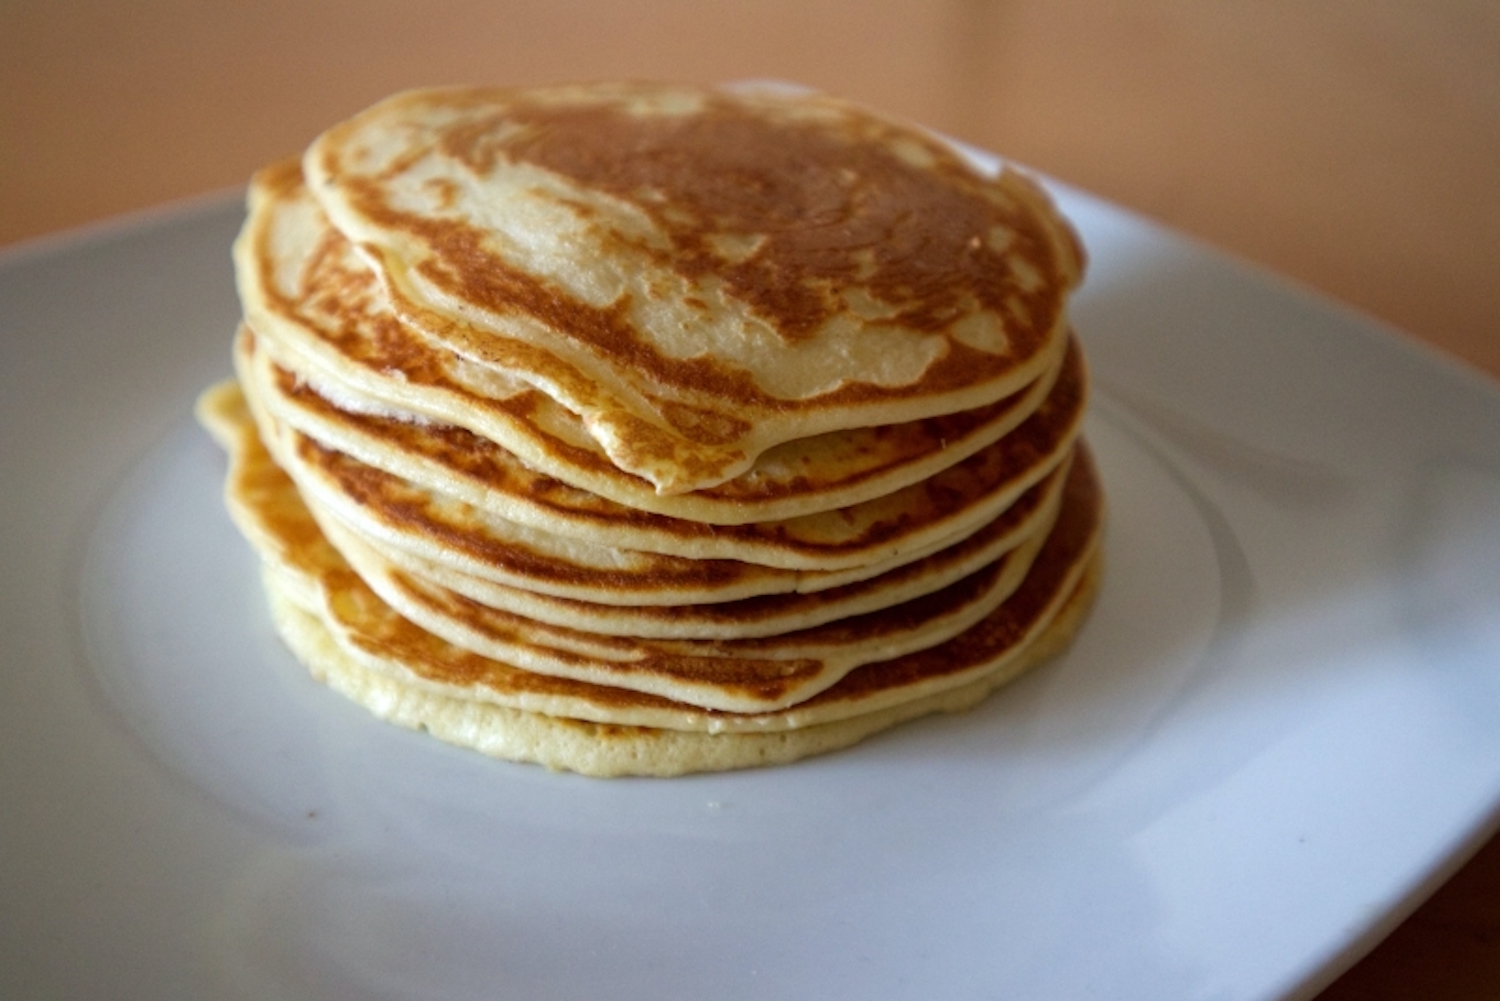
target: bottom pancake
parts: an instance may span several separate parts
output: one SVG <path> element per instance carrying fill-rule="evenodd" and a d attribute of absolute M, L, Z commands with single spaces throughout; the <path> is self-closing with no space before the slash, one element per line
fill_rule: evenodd
<path fill-rule="evenodd" d="M 846 719 L 776 732 L 697 732 L 587 721 L 523 710 L 447 694 L 365 666 L 346 653 L 315 615 L 303 610 L 273 575 L 267 574 L 267 590 L 275 625 L 288 646 L 315 678 L 385 721 L 425 732 L 441 740 L 505 760 L 530 763 L 596 777 L 646 776 L 663 777 L 782 764 L 844 748 L 900 723 L 936 712 L 959 712 L 973 707 L 998 687 L 1065 650 L 1089 609 L 1100 575 L 1097 551 L 1091 558 L 1080 581 L 1050 624 L 1006 667 L 954 688 Z"/>

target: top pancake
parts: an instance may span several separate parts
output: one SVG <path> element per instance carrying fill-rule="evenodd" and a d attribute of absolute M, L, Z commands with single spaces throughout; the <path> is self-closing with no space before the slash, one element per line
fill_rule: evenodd
<path fill-rule="evenodd" d="M 1032 384 L 1054 362 L 1065 331 L 1064 301 L 1083 268 L 1076 240 L 1037 186 L 1010 170 L 986 177 L 941 141 L 830 98 L 765 91 L 624 84 L 515 90 L 459 89 L 415 91 L 391 99 L 326 132 L 309 149 L 302 164 L 314 197 L 337 228 L 373 266 L 395 313 L 433 343 L 539 390 L 576 414 L 612 462 L 667 495 L 703 489 L 737 477 L 779 443 L 837 430 L 910 421 L 989 405 Z"/>
<path fill-rule="evenodd" d="M 751 470 L 725 483 L 690 493 L 660 496 L 648 481 L 615 467 L 575 415 L 542 392 L 432 344 L 393 313 L 374 273 L 345 237 L 332 227 L 305 187 L 298 161 L 283 161 L 258 171 L 250 185 L 247 222 L 235 246 L 236 273 L 247 322 L 259 336 L 275 343 L 277 355 L 298 377 L 350 411 L 385 415 L 409 423 L 436 422 L 466 429 L 559 481 L 638 510 L 716 524 L 763 522 L 853 505 L 923 480 L 985 447 L 1023 422 L 1047 394 L 1061 366 L 1053 364 L 1022 390 L 987 406 L 899 424 L 831 432 L 787 442 L 761 454 Z"/>

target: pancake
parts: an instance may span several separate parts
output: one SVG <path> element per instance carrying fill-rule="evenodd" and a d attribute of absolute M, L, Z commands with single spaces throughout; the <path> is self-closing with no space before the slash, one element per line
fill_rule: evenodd
<path fill-rule="evenodd" d="M 838 571 L 784 570 L 732 560 L 695 560 L 592 544 L 483 514 L 459 500 L 443 497 L 322 445 L 268 417 L 261 418 L 266 442 L 314 507 L 343 522 L 389 558 L 425 577 L 447 572 L 470 585 L 457 585 L 467 594 L 487 580 L 502 587 L 575 600 L 570 606 L 576 614 L 578 601 L 608 604 L 624 608 L 722 602 L 766 595 L 825 591 L 906 567 L 907 557 Z M 1049 516 L 1060 472 L 1052 470 L 976 533 L 929 556 L 912 555 L 927 566 L 901 574 L 905 587 L 934 589 L 1006 551 L 1040 528 Z M 750 609 L 744 605 L 712 616 L 724 624 Z M 763 632 L 772 608 L 761 602 L 754 616 Z M 517 597 L 479 598 L 512 608 Z M 874 592 L 869 587 L 862 589 L 866 605 Z"/>
<path fill-rule="evenodd" d="M 666 697 L 685 704 L 736 712 L 765 712 L 807 700 L 861 665 L 930 647 L 949 639 L 983 618 L 1020 585 L 1043 539 L 1035 539 L 946 588 L 888 608 L 769 637 L 723 640 L 658 640 L 588 633 L 574 628 L 551 625 L 489 607 L 397 572 L 347 535 L 328 533 L 331 541 L 371 590 L 407 620 L 453 645 L 529 671 Z"/>
<path fill-rule="evenodd" d="M 332 223 L 372 265 L 393 312 L 430 342 L 488 371 L 500 385 L 531 387 L 573 412 L 615 466 L 649 482 L 662 496 L 702 490 L 748 472 L 760 455 L 779 444 L 832 431 L 907 422 L 991 405 L 1041 378 L 1066 331 L 1065 299 L 1082 272 L 1078 241 L 1037 184 L 1007 168 L 990 177 L 931 135 L 830 98 L 767 90 L 621 84 L 521 89 L 436 89 L 399 94 L 326 131 L 302 158 L 310 192 Z"/>
<path fill-rule="evenodd" d="M 278 632 L 316 679 L 370 711 L 375 717 L 502 760 L 539 764 L 556 771 L 569 771 L 600 778 L 635 776 L 667 778 L 696 773 L 781 765 L 846 748 L 893 726 L 931 713 L 967 711 L 1013 677 L 1063 652 L 1087 610 L 1097 583 L 1097 567 L 1090 565 L 1089 572 L 1040 634 L 1011 660 L 960 685 L 849 718 L 787 730 L 699 732 L 636 725 L 606 724 L 521 709 L 423 683 L 419 678 L 380 671 L 337 643 L 322 621 L 285 597 L 274 580 L 266 586 Z"/>
<path fill-rule="evenodd" d="M 902 424 L 859 428 L 795 439 L 762 453 L 748 472 L 724 483 L 690 493 L 661 496 L 647 480 L 616 468 L 577 416 L 524 382 L 477 365 L 429 342 L 394 313 L 373 271 L 345 237 L 331 226 L 303 184 L 299 163 L 290 160 L 260 171 L 251 182 L 247 223 L 234 251 L 247 323 L 274 347 L 281 364 L 344 409 L 413 421 L 427 420 L 462 428 L 497 444 L 523 463 L 572 486 L 635 509 L 716 524 L 770 521 L 852 505 L 919 481 L 963 459 L 1007 433 L 1036 409 L 1058 374 L 1064 341 L 1059 338 L 1037 379 L 991 405 Z"/>
<path fill-rule="evenodd" d="M 579 564 L 516 548 L 512 542 L 466 540 L 484 557 L 526 579 L 524 584 L 501 583 L 431 559 L 398 545 L 384 545 L 382 537 L 341 519 L 341 513 L 321 507 L 298 482 L 305 502 L 317 510 L 320 524 L 334 523 L 405 575 L 450 590 L 479 604 L 543 622 L 606 634 L 650 638 L 745 638 L 774 635 L 888 607 L 939 590 L 976 571 L 1049 529 L 1055 516 L 1066 467 L 1051 474 L 993 522 L 952 546 L 871 577 L 854 577 L 848 573 L 790 572 L 727 561 L 703 562 L 620 551 L 613 566 Z M 557 595 L 552 590 L 599 593 L 604 602 Z M 749 591 L 756 584 L 761 592 L 731 599 L 724 596 Z M 621 596 L 638 595 L 636 602 L 622 601 Z M 540 590 L 526 586 L 540 580 Z"/>
<path fill-rule="evenodd" d="M 253 408 L 318 442 L 372 467 L 506 521 L 597 544 L 699 560 L 735 560 L 784 569 L 829 571 L 890 564 L 915 558 L 957 541 L 987 523 L 1064 462 L 1081 428 L 1088 390 L 1082 357 L 1075 344 L 1065 355 L 1063 368 L 1043 403 L 1011 433 L 925 480 L 849 507 L 754 524 L 710 525 L 632 509 L 565 484 L 528 467 L 504 449 L 461 428 L 341 409 L 293 372 L 276 364 L 268 346 L 246 328 L 237 339 L 236 366 Z"/>
<path fill-rule="evenodd" d="M 226 489 L 230 512 L 263 557 L 274 619 L 283 637 L 316 676 L 382 717 L 491 754 L 599 775 L 668 775 L 785 762 L 847 745 L 904 720 L 935 711 L 967 708 L 1002 683 L 1067 647 L 1097 586 L 1100 494 L 1091 463 L 1083 456 L 1070 475 L 1059 521 L 1018 590 L 979 623 L 939 647 L 861 667 L 818 695 L 784 711 L 748 714 L 709 711 L 646 694 L 525 671 L 447 643 L 396 614 L 373 593 L 321 534 L 290 481 L 273 463 L 255 460 L 255 431 L 233 390 L 210 391 L 200 400 L 199 416 L 232 455 Z"/>

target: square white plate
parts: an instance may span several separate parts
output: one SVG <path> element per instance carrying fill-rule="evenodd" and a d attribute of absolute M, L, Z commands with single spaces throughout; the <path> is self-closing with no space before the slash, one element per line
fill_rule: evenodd
<path fill-rule="evenodd" d="M 597 781 L 489 760 L 380 723 L 311 681 L 272 636 L 252 560 L 218 502 L 223 460 L 188 414 L 196 391 L 226 373 L 236 307 L 227 252 L 241 212 L 227 199 L 7 255 L 0 272 L 0 997 L 327 999 L 331 998 L 1021 998 L 1262 999 L 1308 997 L 1390 928 L 1492 831 L 1500 782 L 1500 391 L 1367 322 L 1084 195 L 1059 191 L 1093 256 L 1075 316 L 1098 384 L 1089 428 L 1111 497 L 1106 585 L 1072 652 L 966 715 L 919 721 L 845 752 L 786 768 L 665 781 Z"/>

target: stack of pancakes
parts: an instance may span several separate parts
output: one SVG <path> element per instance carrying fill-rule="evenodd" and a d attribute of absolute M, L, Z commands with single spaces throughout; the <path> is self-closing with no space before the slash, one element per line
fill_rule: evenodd
<path fill-rule="evenodd" d="M 314 674 L 381 716 L 493 755 L 592 774 L 672 774 L 781 762 L 847 745 L 908 717 L 965 707 L 1067 643 L 1095 588 L 1102 495 L 1080 432 L 1086 393 L 1084 368 L 1065 310 L 1083 267 L 1077 240 L 1036 184 L 1008 168 L 991 175 L 929 135 L 827 97 L 763 89 L 601 84 L 514 90 L 446 89 L 399 94 L 321 135 L 299 160 L 269 166 L 255 177 L 234 258 L 245 317 L 233 349 L 237 379 L 206 392 L 198 412 L 230 454 L 228 506 L 259 553 L 278 631 Z"/>

